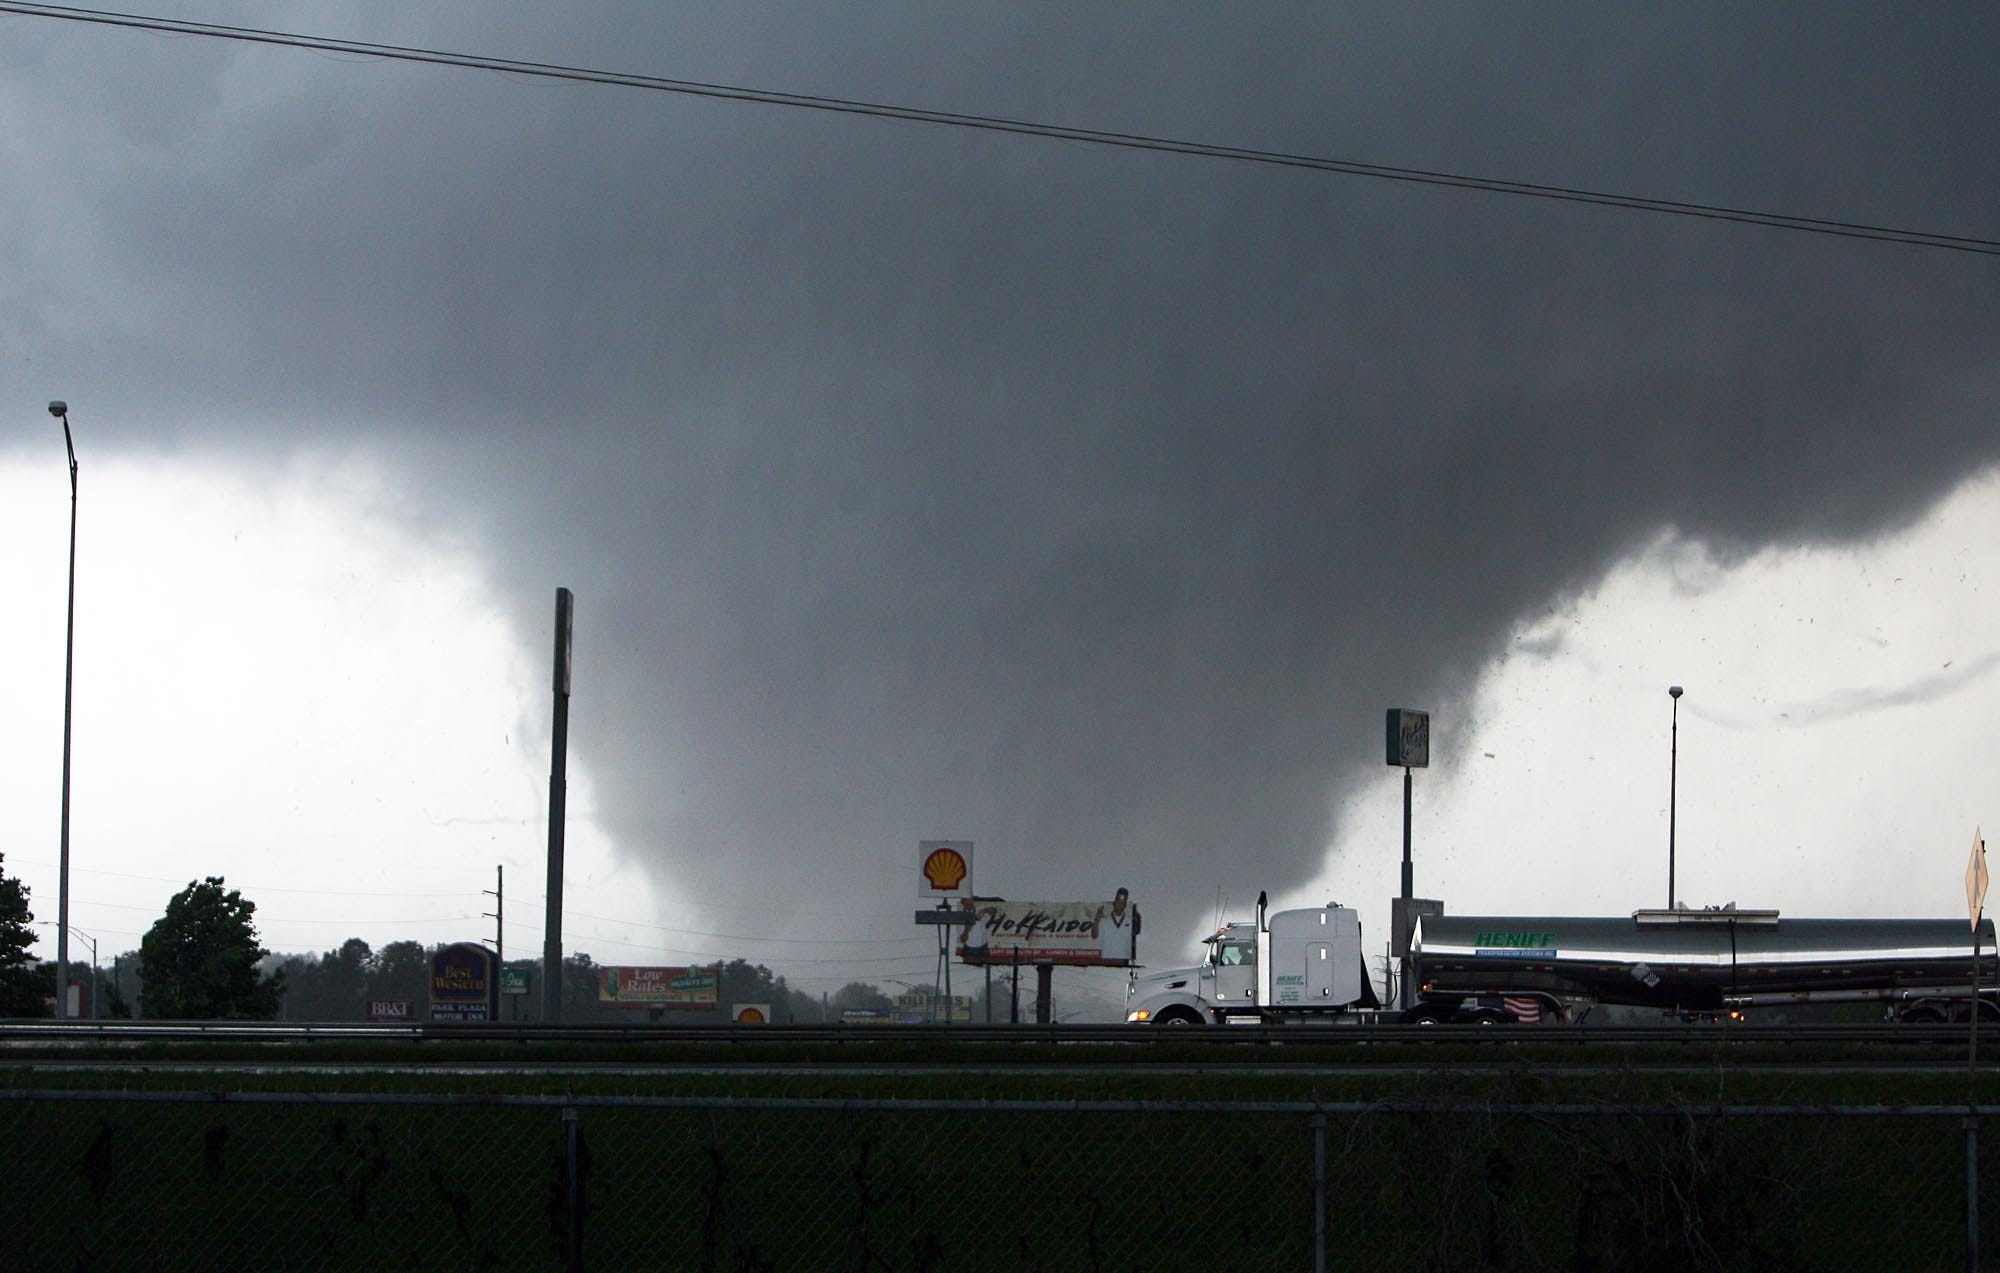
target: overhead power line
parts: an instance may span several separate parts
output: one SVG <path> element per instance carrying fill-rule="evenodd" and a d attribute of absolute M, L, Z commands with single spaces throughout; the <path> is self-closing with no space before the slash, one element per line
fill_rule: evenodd
<path fill-rule="evenodd" d="M 497 72 L 594 85 L 642 89 L 693 96 L 1012 134 L 1041 138 L 1565 202 L 1941 250 L 2000 256 L 2000 241 L 1887 226 L 1381 164 L 974 114 L 968 114 L 528 61 L 65 6 L 0 2 L 0 12 L 166 33 Z"/>
<path fill-rule="evenodd" d="M 565 909 L 563 913 L 566 918 L 579 918 L 646 929 L 679 936 L 801 945 L 857 945 L 872 946 L 927 943 L 928 939 L 922 936 L 912 936 L 888 938 L 876 937 L 845 939 L 773 937 L 737 933 L 715 932 L 683 928 Z"/>

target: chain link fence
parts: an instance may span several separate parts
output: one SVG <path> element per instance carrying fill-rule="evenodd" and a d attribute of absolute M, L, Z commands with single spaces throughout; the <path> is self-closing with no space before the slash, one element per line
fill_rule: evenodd
<path fill-rule="evenodd" d="M 8 1180 L 0 1268 L 18 1273 L 88 1270 L 912 1270 L 1555 1270 L 1961 1270 L 1994 1267 L 1999 1214 L 1980 1173 L 1980 1134 L 2000 1107 L 1618 1106 L 757 1099 L 243 1092 L 0 1091 L 0 1163 Z"/>

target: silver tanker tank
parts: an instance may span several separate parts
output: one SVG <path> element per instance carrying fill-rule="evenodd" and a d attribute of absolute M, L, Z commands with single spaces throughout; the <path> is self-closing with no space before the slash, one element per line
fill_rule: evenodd
<path fill-rule="evenodd" d="M 1929 1005 L 1916 1015 L 1950 1016 L 1953 995 L 1962 1010 L 1972 990 L 1974 935 L 1968 920 L 1781 918 L 1773 911 L 1730 908 L 1642 910 L 1628 918 L 1423 915 L 1411 939 L 1412 969 L 1421 999 L 1433 1003 L 1507 994 L 1704 1012 L 1757 1004 L 1867 1000 Z M 1994 925 L 1988 919 L 1980 924 L 1978 976 L 1984 993 L 1996 987 Z"/>

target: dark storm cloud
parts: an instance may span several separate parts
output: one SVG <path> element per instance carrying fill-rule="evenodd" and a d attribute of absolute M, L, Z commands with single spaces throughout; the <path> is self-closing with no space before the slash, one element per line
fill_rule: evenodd
<path fill-rule="evenodd" d="M 1996 454 L 1996 265 L 1990 260 L 1555 204 L 920 126 L 1 20 L 17 41 L 0 66 L 49 139 L 6 152 L 38 189 L 72 166 L 54 211 L 22 211 L 17 285 L 70 273 L 72 299 L 112 337 L 52 306 L 13 320 L 37 367 L 100 386 L 101 414 L 194 446 L 243 428 L 275 446 L 352 434 L 398 450 L 447 512 L 480 529 L 527 643 L 542 648 L 555 584 L 578 591 L 576 746 L 616 841 L 696 897 L 744 905 L 896 913 L 918 837 L 974 838 L 993 885 L 1055 898 L 1132 887 L 1164 935 L 1188 924 L 1213 892 L 1295 884 L 1317 868 L 1340 793 L 1378 775 L 1381 709 L 1401 704 L 1449 712 L 1516 621 L 1670 525 L 1729 554 L 1769 543 L 1861 538 L 1903 521 Z M 293 29 L 1997 237 L 1995 18 L 1964 8 L 1916 25 L 1882 9 L 1490 10 L 897 10 L 595 8 L 546 30 L 544 10 L 509 11 L 482 29 L 382 10 L 288 6 Z"/>

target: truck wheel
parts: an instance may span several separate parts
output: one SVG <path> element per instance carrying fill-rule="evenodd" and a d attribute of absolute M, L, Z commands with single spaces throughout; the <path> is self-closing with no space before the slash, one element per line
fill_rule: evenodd
<path fill-rule="evenodd" d="M 1440 1024 L 1445 1018 L 1446 1014 L 1436 1007 L 1430 1006 L 1420 1006 L 1411 1010 L 1407 1019 L 1412 1024 L 1422 1026 L 1432 1026 Z"/>
<path fill-rule="evenodd" d="M 1199 1024 L 1199 1019 L 1190 1011 L 1184 1008 L 1174 1008 L 1162 1013 L 1156 1020 L 1156 1024 L 1163 1026 L 1189 1026 Z"/>

